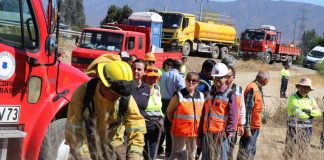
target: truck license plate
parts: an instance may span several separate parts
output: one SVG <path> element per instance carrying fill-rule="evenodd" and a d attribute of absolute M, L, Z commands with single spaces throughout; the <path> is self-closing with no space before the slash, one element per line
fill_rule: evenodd
<path fill-rule="evenodd" d="M 13 106 L 9 105 L 7 106 L 0 106 L 0 124 L 3 123 L 17 123 L 19 122 L 20 110 L 20 106 Z"/>

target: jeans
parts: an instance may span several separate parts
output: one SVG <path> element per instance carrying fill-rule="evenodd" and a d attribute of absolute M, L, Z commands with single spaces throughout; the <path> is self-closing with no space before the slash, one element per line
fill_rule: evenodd
<path fill-rule="evenodd" d="M 312 133 L 312 127 L 307 127 L 303 128 L 299 127 L 288 126 L 285 149 L 284 156 L 285 159 L 309 159 L 308 151 L 310 147 L 310 141 Z"/>
<path fill-rule="evenodd" d="M 288 79 L 286 78 L 282 78 L 281 80 L 280 95 L 282 96 L 286 96 L 286 92 L 288 84 Z"/>
<path fill-rule="evenodd" d="M 246 137 L 242 136 L 240 139 L 240 143 L 239 148 L 237 159 L 240 160 L 253 160 L 256 154 L 256 145 L 257 139 L 259 135 L 259 129 L 256 129 L 251 131 L 251 137 Z"/>
<path fill-rule="evenodd" d="M 157 136 L 161 133 L 159 133 L 159 129 L 157 128 L 156 130 L 147 132 L 145 135 L 145 139 L 144 154 L 143 152 L 144 158 L 146 160 L 151 159 L 155 159 L 156 157 L 157 146 L 159 137 Z"/>
<path fill-rule="evenodd" d="M 233 155 L 235 145 L 237 141 L 237 135 L 238 137 L 237 132 L 234 132 L 234 134 L 231 138 L 230 136 L 228 143 L 229 141 L 229 149 L 227 155 L 227 156 L 229 160 L 233 160 L 234 156 Z"/>

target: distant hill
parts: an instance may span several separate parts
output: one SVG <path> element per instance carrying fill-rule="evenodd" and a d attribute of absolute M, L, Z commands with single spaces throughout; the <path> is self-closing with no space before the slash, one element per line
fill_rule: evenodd
<path fill-rule="evenodd" d="M 304 25 L 309 29 L 315 29 L 317 33 L 321 35 L 324 34 L 324 7 L 316 5 L 294 2 L 263 0 L 238 0 L 233 2 L 204 2 L 203 6 L 204 10 L 215 12 L 222 14 L 231 16 L 232 19 L 236 27 L 238 32 L 237 36 L 239 36 L 240 32 L 247 28 L 257 28 L 263 24 L 269 24 L 275 26 L 277 30 L 282 32 L 282 37 L 285 42 L 292 40 L 295 26 L 296 19 L 299 19 L 303 17 L 302 10 L 305 10 L 304 15 L 304 19 L 309 19 L 304 21 Z M 146 11 L 150 9 L 163 10 L 166 5 L 168 11 L 177 11 L 191 13 L 199 11 L 200 4 L 200 0 L 174 0 L 84 0 L 84 4 L 86 19 L 86 24 L 94 26 L 98 26 L 101 19 L 103 19 L 106 14 L 108 7 L 112 5 L 122 6 L 127 4 L 135 11 Z M 296 39 L 299 38 L 301 22 L 302 21 L 298 20 L 296 24 Z"/>

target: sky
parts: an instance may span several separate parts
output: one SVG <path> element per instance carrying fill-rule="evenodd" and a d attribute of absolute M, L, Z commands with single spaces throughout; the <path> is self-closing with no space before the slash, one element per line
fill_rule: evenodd
<path fill-rule="evenodd" d="M 286 1 L 297 2 L 301 2 L 313 4 L 317 5 L 324 6 L 324 0 L 283 0 Z M 236 1 L 234 0 L 212 0 L 212 1 L 227 2 L 232 1 Z M 279 0 L 275 0 L 273 1 L 277 1 Z"/>

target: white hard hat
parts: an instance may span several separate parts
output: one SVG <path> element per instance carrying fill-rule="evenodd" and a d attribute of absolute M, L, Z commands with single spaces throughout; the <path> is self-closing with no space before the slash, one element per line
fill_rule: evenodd
<path fill-rule="evenodd" d="M 222 77 L 228 75 L 229 71 L 228 72 L 228 68 L 225 64 L 221 63 L 216 63 L 213 68 L 211 75 L 211 76 L 216 77 Z"/>

